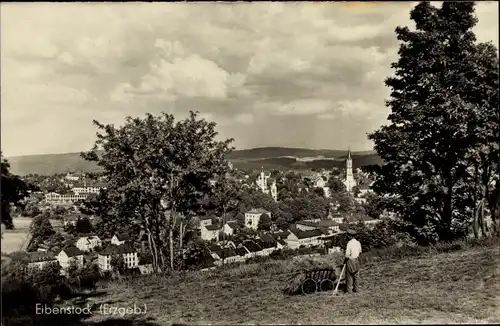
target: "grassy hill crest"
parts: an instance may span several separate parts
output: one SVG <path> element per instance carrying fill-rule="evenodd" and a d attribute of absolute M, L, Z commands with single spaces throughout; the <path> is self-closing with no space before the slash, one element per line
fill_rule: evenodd
<path fill-rule="evenodd" d="M 249 149 L 235 150 L 227 157 L 236 168 L 251 169 L 264 167 L 266 169 L 301 169 L 320 168 L 343 167 L 347 151 L 343 150 L 315 149 L 274 147 L 262 147 Z M 98 171 L 99 167 L 95 163 L 86 161 L 81 157 L 79 152 L 75 153 L 47 154 L 8 157 L 11 167 L 11 172 L 20 175 L 34 174 L 47 175 L 77 171 L 89 172 Z M 355 168 L 366 165 L 373 164 L 380 164 L 381 161 L 374 151 L 363 151 L 361 152 L 352 152 L 353 164 Z"/>

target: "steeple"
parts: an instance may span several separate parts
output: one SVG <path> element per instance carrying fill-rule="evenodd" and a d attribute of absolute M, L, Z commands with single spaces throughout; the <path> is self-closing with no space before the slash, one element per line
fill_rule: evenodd
<path fill-rule="evenodd" d="M 347 159 L 350 160 L 351 160 L 351 156 L 350 145 L 348 148 L 348 155 Z"/>

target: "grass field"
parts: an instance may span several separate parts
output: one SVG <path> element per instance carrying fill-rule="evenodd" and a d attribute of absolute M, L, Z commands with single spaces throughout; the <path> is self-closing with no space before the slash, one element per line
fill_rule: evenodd
<path fill-rule="evenodd" d="M 146 305 L 147 313 L 143 315 L 127 316 L 123 322 L 116 316 L 106 316 L 96 313 L 86 322 L 99 325 L 115 324 L 130 325 L 169 325 L 173 323 L 198 324 L 353 324 L 357 323 L 380 324 L 399 323 L 500 323 L 500 276 L 499 265 L 500 250 L 498 246 L 479 247 L 434 255 L 426 254 L 407 259 L 368 263 L 362 266 L 362 293 L 352 296 L 331 297 L 330 292 L 304 296 L 287 296 L 281 291 L 286 285 L 288 275 L 271 275 L 293 269 L 292 261 L 276 261 L 260 265 L 243 265 L 232 270 L 191 273 L 183 276 L 177 275 L 167 278 L 143 277 L 130 281 L 109 283 L 105 295 L 91 300 L 99 305 L 105 303 L 118 307 L 127 307 L 136 305 Z"/>
<path fill-rule="evenodd" d="M 1 241 L 2 264 L 8 260 L 7 255 L 15 251 L 25 250 L 28 244 L 29 240 L 29 227 L 31 223 L 32 219 L 27 217 L 17 217 L 13 219 L 14 229 L 12 230 L 6 230 L 2 223 L 2 243 Z M 56 229 L 62 227 L 61 221 L 55 220 L 51 220 L 51 223 L 55 230 Z"/>

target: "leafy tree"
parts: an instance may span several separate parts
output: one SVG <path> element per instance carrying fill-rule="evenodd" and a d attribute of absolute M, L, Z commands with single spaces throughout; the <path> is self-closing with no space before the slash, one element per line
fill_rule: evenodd
<path fill-rule="evenodd" d="M 0 181 L 2 189 L 1 200 L 1 221 L 7 229 L 13 229 L 14 227 L 11 214 L 11 205 L 15 206 L 22 207 L 24 198 L 28 196 L 32 186 L 24 182 L 19 176 L 11 174 L 9 170 L 10 166 L 9 162 L 2 157 L 4 156 L 0 154 L 1 163 L 1 181 Z"/>
<path fill-rule="evenodd" d="M 229 168 L 226 159 L 227 154 L 233 149 L 229 146 L 232 140 L 216 141 L 215 123 L 198 118 L 198 113 L 191 112 L 187 119 L 175 122 L 174 115 L 164 113 L 158 117 L 147 113 L 145 119 L 128 117 L 124 126 L 119 128 L 93 121 L 102 133 L 97 134 L 98 138 L 93 149 L 87 153 L 81 153 L 85 159 L 96 162 L 102 169 L 107 179 L 107 190 L 100 193 L 102 226 L 129 228 L 138 226 L 148 233 L 152 253 L 154 270 L 158 270 L 159 264 L 165 268 L 164 255 L 170 253 L 170 268 L 174 268 L 174 228 L 179 225 L 177 219 L 187 219 L 200 209 L 202 197 L 211 190 L 209 180 L 225 174 Z M 168 238 L 168 244 L 163 240 Z"/>
<path fill-rule="evenodd" d="M 327 185 L 332 193 L 341 193 L 346 192 L 346 188 L 343 182 L 337 177 L 336 177 L 333 176 L 329 178 Z"/>
<path fill-rule="evenodd" d="M 31 232 L 33 238 L 38 238 L 43 240 L 47 239 L 52 235 L 55 233 L 55 232 L 49 220 L 41 215 L 39 215 L 33 219 L 31 224 L 30 227 L 30 234 Z"/>
<path fill-rule="evenodd" d="M 84 216 L 80 218 L 76 221 L 76 223 L 75 228 L 77 233 L 86 234 L 91 233 L 93 229 L 92 223 L 90 221 L 88 217 Z"/>
<path fill-rule="evenodd" d="M 127 270 L 126 264 L 124 260 L 123 255 L 119 254 L 113 254 L 111 258 L 110 264 L 114 272 L 122 273 Z"/>
<path fill-rule="evenodd" d="M 24 208 L 23 213 L 24 216 L 29 217 L 34 217 L 41 214 L 42 213 L 39 207 L 39 204 L 35 202 L 28 202 Z"/>
<path fill-rule="evenodd" d="M 264 213 L 260 215 L 258 226 L 258 230 L 267 231 L 269 231 L 271 227 L 271 219 L 269 215 L 265 213 Z"/>
<path fill-rule="evenodd" d="M 313 190 L 316 195 L 320 197 L 325 197 L 325 192 L 323 188 L 317 187 L 315 188 L 313 189 L 315 190 Z"/>
<path fill-rule="evenodd" d="M 398 27 L 395 32 L 401 42 L 398 62 L 392 64 L 396 75 L 386 80 L 386 85 L 391 88 L 391 98 L 386 102 L 391 111 L 389 118 L 391 123 L 370 134 L 368 138 L 374 141 L 376 150 L 385 163 L 380 167 L 373 166 L 371 171 L 377 173 L 373 189 L 379 195 L 386 197 L 385 206 L 413 225 L 413 233 L 422 241 L 449 240 L 454 237 L 452 225 L 454 220 L 466 220 L 469 215 L 459 205 L 464 195 L 455 191 L 464 178 L 472 155 L 481 143 L 491 144 L 495 132 L 485 130 L 498 130 L 498 112 L 497 97 L 498 83 L 498 62 L 490 46 L 476 45 L 472 29 L 478 20 L 474 17 L 474 2 L 444 2 L 441 8 L 434 7 L 427 2 L 421 2 L 411 12 L 410 18 L 416 23 L 416 30 L 412 31 L 407 27 Z M 494 67 L 492 74 L 485 71 Z"/>

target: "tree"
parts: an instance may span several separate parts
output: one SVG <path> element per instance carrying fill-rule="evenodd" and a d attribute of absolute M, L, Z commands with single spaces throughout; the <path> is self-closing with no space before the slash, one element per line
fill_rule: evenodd
<path fill-rule="evenodd" d="M 452 225 L 454 220 L 466 220 L 469 214 L 459 206 L 463 195 L 454 191 L 463 180 L 469 166 L 471 153 L 476 151 L 481 139 L 489 143 L 487 132 L 475 133 L 479 129 L 499 130 L 497 114 L 498 100 L 490 100 L 498 86 L 492 79 L 498 80 L 498 63 L 490 51 L 481 51 L 482 47 L 475 44 L 475 36 L 471 29 L 478 21 L 474 16 L 474 2 L 445 2 L 440 9 L 422 1 L 411 12 L 410 18 L 416 23 L 416 31 L 412 31 L 407 27 L 397 27 L 396 32 L 400 41 L 399 60 L 391 65 L 395 70 L 395 76 L 386 79 L 386 85 L 391 88 L 391 98 L 386 102 L 391 111 L 388 118 L 391 123 L 370 134 L 368 138 L 374 141 L 376 150 L 384 162 L 383 166 L 371 166 L 377 177 L 372 187 L 377 194 L 385 198 L 385 207 L 413 225 L 413 231 L 422 241 L 449 240 L 454 237 Z M 484 77 L 485 71 L 495 65 L 496 70 L 490 78 Z"/>
<path fill-rule="evenodd" d="M 325 197 L 325 193 L 324 189 L 319 187 L 315 187 L 314 190 L 313 190 L 316 195 L 321 197 Z"/>
<path fill-rule="evenodd" d="M 153 266 L 156 271 L 165 267 L 164 256 L 170 254 L 170 268 L 174 269 L 174 227 L 179 224 L 176 220 L 190 218 L 201 207 L 201 198 L 211 190 L 209 180 L 225 174 L 229 168 L 226 159 L 227 154 L 232 150 L 230 146 L 232 139 L 216 141 L 215 123 L 198 118 L 198 113 L 191 112 L 187 119 L 175 122 L 174 115 L 164 113 L 158 117 L 148 113 L 144 119 L 128 117 L 124 126 L 119 128 L 93 121 L 101 132 L 97 134 L 97 140 L 92 150 L 82 154 L 85 159 L 96 162 L 101 168 L 108 182 L 106 190 L 99 193 L 102 200 L 99 209 L 103 223 L 112 226 L 124 228 L 133 228 L 137 226 L 145 231 L 148 236 L 150 250 L 153 257 Z M 168 238 L 168 244 L 163 240 Z"/>
<path fill-rule="evenodd" d="M 93 227 L 88 217 L 84 216 L 80 218 L 76 221 L 76 223 L 75 228 L 77 233 L 87 234 L 92 232 Z"/>
<path fill-rule="evenodd" d="M 120 274 L 126 271 L 127 267 L 124 260 L 123 255 L 119 254 L 113 254 L 111 258 L 110 264 L 112 268 L 113 271 L 118 273 Z"/>
<path fill-rule="evenodd" d="M 346 192 L 346 188 L 343 182 L 338 178 L 334 176 L 331 176 L 328 181 L 327 185 L 332 193 L 342 193 Z"/>
<path fill-rule="evenodd" d="M 227 213 L 235 214 L 237 213 L 236 209 L 237 209 L 239 201 L 238 196 L 238 191 L 237 186 L 234 181 L 227 178 L 225 174 L 217 180 L 212 190 L 210 199 L 212 204 L 214 208 L 214 212 L 219 216 L 222 216 L 222 225 L 225 225 L 227 218 Z M 225 242 L 225 233 L 222 232 L 222 238 Z M 222 257 L 223 264 L 225 259 Z"/>
<path fill-rule="evenodd" d="M 55 233 L 55 232 L 49 220 L 41 215 L 39 215 L 33 219 L 31 224 L 30 227 L 30 232 L 34 240 L 36 238 L 44 240 L 47 239 Z"/>
<path fill-rule="evenodd" d="M 2 190 L 1 197 L 1 221 L 7 229 L 13 229 L 14 227 L 11 214 L 11 206 L 23 207 L 23 199 L 28 196 L 32 186 L 26 183 L 18 176 L 10 173 L 10 165 L 8 161 L 4 159 L 2 154 L 0 152 L 1 166 L 1 180 L 0 182 Z"/>
<path fill-rule="evenodd" d="M 258 230 L 265 231 L 269 231 L 271 227 L 271 219 L 269 215 L 265 213 L 264 213 L 260 215 L 258 226 Z"/>

